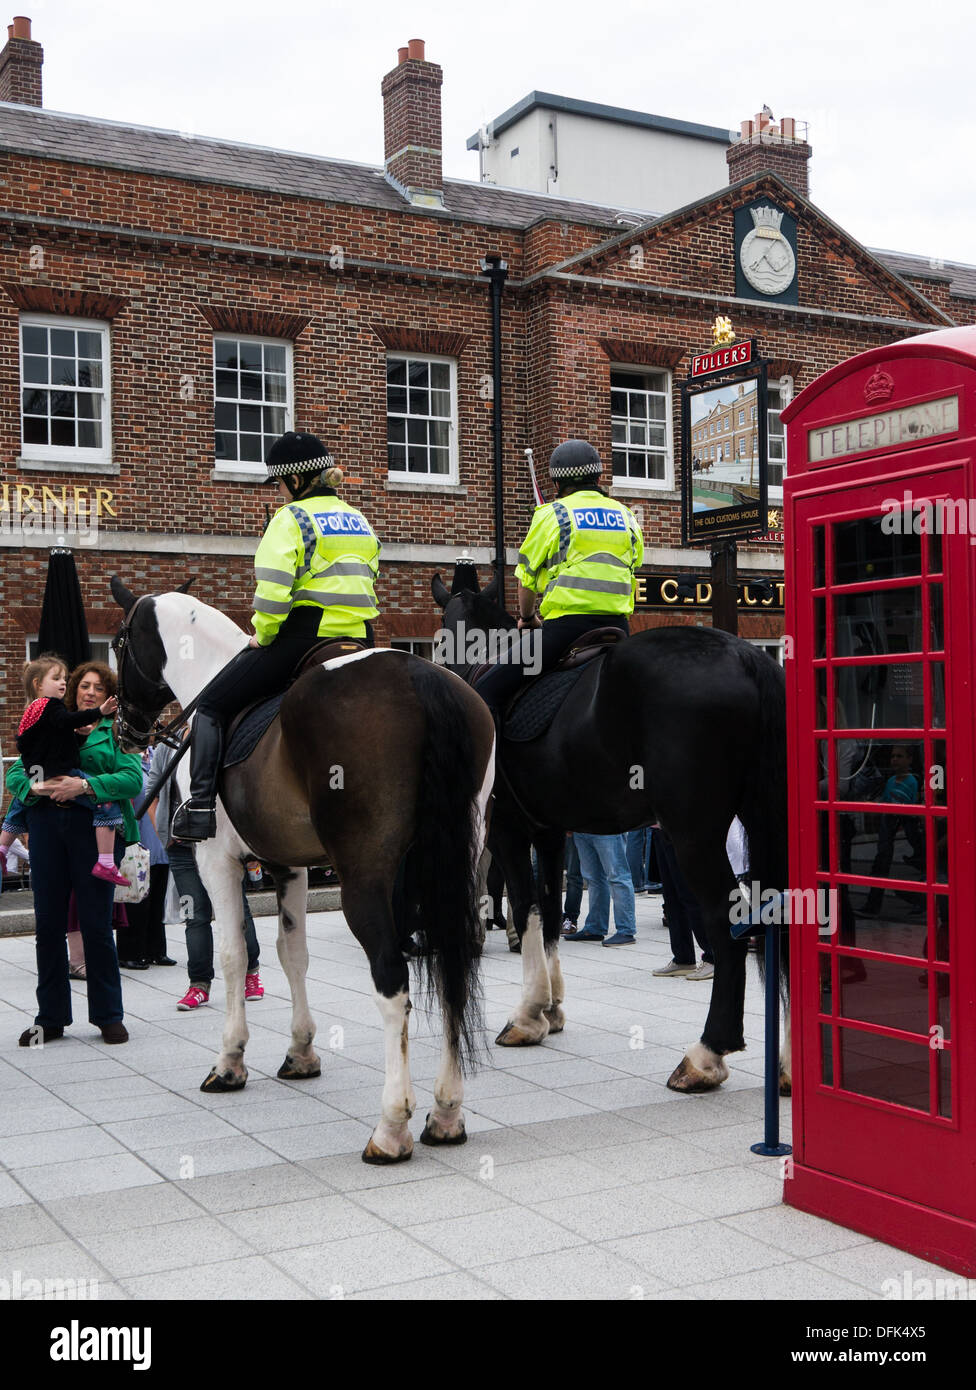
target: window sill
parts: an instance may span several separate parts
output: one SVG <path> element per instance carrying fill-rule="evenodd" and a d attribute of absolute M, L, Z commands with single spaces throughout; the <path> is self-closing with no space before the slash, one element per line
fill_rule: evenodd
<path fill-rule="evenodd" d="M 611 496 L 630 497 L 641 497 L 649 499 L 673 501 L 681 501 L 681 491 L 667 486 L 655 487 L 647 483 L 633 482 L 618 482 L 614 481 L 611 486 L 610 491 Z"/>
<path fill-rule="evenodd" d="M 211 480 L 240 483 L 246 483 L 254 485 L 263 484 L 266 472 L 251 472 L 237 469 L 215 466 L 211 471 L 210 476 Z"/>
<path fill-rule="evenodd" d="M 118 476 L 120 472 L 120 463 L 109 460 L 99 462 L 76 459 L 67 454 L 62 460 L 18 458 L 15 463 L 18 468 L 24 471 L 55 473 L 80 473 Z"/>
<path fill-rule="evenodd" d="M 428 494 L 437 493 L 455 496 L 467 496 L 468 489 L 464 485 L 407 479 L 401 480 L 388 477 L 385 482 L 385 490 L 393 492 L 418 492 Z"/>

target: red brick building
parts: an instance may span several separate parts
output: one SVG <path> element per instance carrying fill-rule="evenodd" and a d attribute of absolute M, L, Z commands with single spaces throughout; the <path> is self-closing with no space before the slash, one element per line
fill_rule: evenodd
<path fill-rule="evenodd" d="M 501 254 L 510 268 L 503 304 L 505 542 L 511 561 L 531 518 L 532 496 L 522 451 L 533 446 L 545 491 L 547 454 L 564 437 L 583 435 L 614 463 L 614 492 L 640 511 L 647 545 L 647 576 L 708 572 L 708 556 L 680 548 L 680 389 L 691 352 L 709 346 L 714 316 L 727 313 L 740 337 L 756 337 L 775 382 L 788 375 L 798 390 L 835 362 L 871 346 L 973 317 L 976 270 L 871 253 L 805 198 L 806 154 L 760 130 L 729 148 L 730 185 L 666 216 L 623 227 L 619 210 L 442 177 L 439 68 L 415 41 L 384 80 L 386 163 L 376 168 L 45 111 L 41 105 L 41 49 L 20 20 L 0 58 L 0 590 L 0 735 L 8 745 L 21 701 L 15 677 L 38 623 L 48 550 L 62 534 L 76 553 L 92 636 L 108 636 L 118 624 L 107 581 L 117 571 L 134 590 L 163 590 L 197 574 L 196 592 L 246 624 L 252 589 L 251 557 L 275 494 L 253 484 L 270 438 L 292 426 L 320 435 L 346 470 L 345 495 L 368 514 L 384 544 L 379 641 L 431 638 L 437 624 L 429 577 L 464 551 L 486 566 L 494 550 L 490 311 L 481 257 Z M 784 294 L 737 290 L 738 212 L 768 205 L 793 228 L 794 276 Z M 768 546 L 739 547 L 741 577 L 781 575 L 781 553 Z M 781 613 L 743 610 L 742 635 L 774 639 L 783 631 Z M 709 621 L 708 610 L 692 602 L 679 613 L 646 612 L 635 622 Z"/>

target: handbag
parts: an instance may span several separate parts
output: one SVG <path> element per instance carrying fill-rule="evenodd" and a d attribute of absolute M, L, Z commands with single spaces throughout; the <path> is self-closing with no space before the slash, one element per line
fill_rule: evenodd
<path fill-rule="evenodd" d="M 141 903 L 149 893 L 150 881 L 150 851 L 137 842 L 127 846 L 119 866 L 119 872 L 130 880 L 129 887 L 118 885 L 115 889 L 115 903 Z"/>

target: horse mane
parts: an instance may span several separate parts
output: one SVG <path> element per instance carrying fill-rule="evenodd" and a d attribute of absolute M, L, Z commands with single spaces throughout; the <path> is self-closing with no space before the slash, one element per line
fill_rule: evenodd
<path fill-rule="evenodd" d="M 488 632 L 495 630 L 504 630 L 516 627 L 516 620 L 493 599 L 485 597 L 482 592 L 465 588 L 452 597 L 460 598 L 466 623 L 469 628 L 478 629 Z"/>

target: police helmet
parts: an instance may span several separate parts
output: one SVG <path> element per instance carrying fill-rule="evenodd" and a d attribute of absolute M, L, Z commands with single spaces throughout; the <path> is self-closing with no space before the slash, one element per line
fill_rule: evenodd
<path fill-rule="evenodd" d="M 573 439 L 560 444 L 553 452 L 550 459 L 549 468 L 551 478 L 557 482 L 592 477 L 599 477 L 602 473 L 602 463 L 596 449 L 586 441 Z"/>
<path fill-rule="evenodd" d="M 314 435 L 288 431 L 272 445 L 266 457 L 268 475 L 263 481 L 264 485 L 274 483 L 283 477 L 312 473 L 319 473 L 334 466 L 335 460 L 324 444 Z"/>

